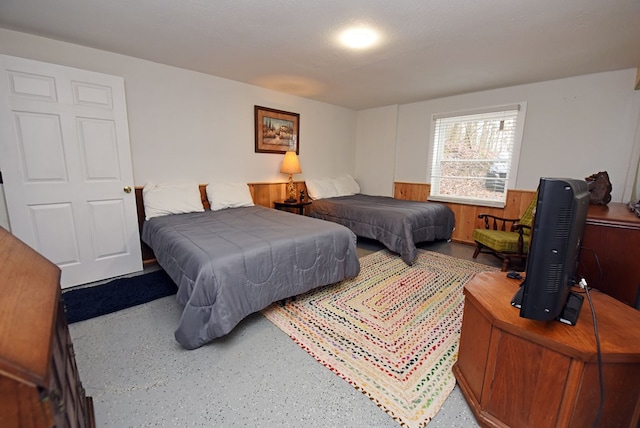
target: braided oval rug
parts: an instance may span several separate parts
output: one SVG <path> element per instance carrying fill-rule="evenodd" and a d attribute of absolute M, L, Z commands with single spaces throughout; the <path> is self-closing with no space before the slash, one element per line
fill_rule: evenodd
<path fill-rule="evenodd" d="M 396 255 L 384 249 L 361 258 L 361 272 L 357 277 L 334 285 L 320 288 L 287 301 L 286 305 L 276 303 L 262 311 L 264 316 L 286 333 L 300 346 L 317 360 L 366 395 L 400 424 L 407 427 L 423 427 L 432 419 L 455 386 L 452 367 L 456 360 L 463 312 L 463 286 L 478 272 L 496 270 L 492 267 L 420 249 L 417 259 L 412 266 L 408 266 Z"/>

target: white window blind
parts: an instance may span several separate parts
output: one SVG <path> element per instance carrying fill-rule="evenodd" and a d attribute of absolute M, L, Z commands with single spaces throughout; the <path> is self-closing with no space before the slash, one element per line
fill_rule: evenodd
<path fill-rule="evenodd" d="M 504 206 L 516 144 L 519 152 L 519 140 L 522 128 L 522 119 L 520 105 L 511 105 L 447 115 L 435 115 L 431 177 L 431 200 L 436 200 L 492 206 Z"/>

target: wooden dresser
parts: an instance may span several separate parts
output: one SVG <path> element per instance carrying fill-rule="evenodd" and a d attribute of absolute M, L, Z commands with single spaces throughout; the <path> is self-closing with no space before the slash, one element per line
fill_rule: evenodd
<path fill-rule="evenodd" d="M 95 427 L 92 399 L 86 396 L 79 377 L 61 296 L 59 268 L 0 227 L 0 426 L 28 428 L 43 427 Z"/>
<path fill-rule="evenodd" d="M 589 285 L 629 305 L 634 305 L 640 283 L 640 219 L 627 208 L 626 204 L 620 203 L 611 203 L 605 206 L 590 205 L 584 231 L 579 273 L 587 279 Z M 602 272 L 602 279 L 600 275 L 600 267 Z"/>

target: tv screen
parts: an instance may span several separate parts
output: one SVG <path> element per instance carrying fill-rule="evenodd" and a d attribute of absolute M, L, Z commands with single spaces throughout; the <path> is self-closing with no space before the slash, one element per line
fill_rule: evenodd
<path fill-rule="evenodd" d="M 531 233 L 531 238 L 525 278 L 514 298 L 513 305 L 520 308 L 520 317 L 537 320 L 552 320 L 557 319 L 568 324 L 575 324 L 582 301 L 582 296 L 570 292 L 574 282 L 579 260 L 583 231 L 589 204 L 589 194 L 587 183 L 583 180 L 559 178 L 541 178 L 538 189 L 538 196 Z"/>

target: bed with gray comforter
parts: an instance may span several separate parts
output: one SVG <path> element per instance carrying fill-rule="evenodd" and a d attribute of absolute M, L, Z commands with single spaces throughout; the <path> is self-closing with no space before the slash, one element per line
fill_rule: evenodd
<path fill-rule="evenodd" d="M 358 236 L 377 240 L 386 246 L 390 250 L 400 255 L 407 264 L 412 264 L 417 255 L 416 243 L 446 239 L 450 239 L 455 226 L 455 217 L 453 211 L 445 205 L 438 203 L 401 200 L 388 197 L 358 194 L 349 196 L 333 197 L 314 201 L 308 208 L 309 215 L 313 217 L 334 222 L 346 226 Z"/>
<path fill-rule="evenodd" d="M 143 224 L 142 238 L 154 251 L 159 265 L 164 269 L 178 286 L 177 300 L 185 307 L 175 334 L 178 342 L 187 349 L 193 349 L 228 333 L 247 315 L 261 310 L 273 302 L 306 292 L 316 287 L 335 283 L 358 275 L 360 267 L 356 252 L 356 237 L 348 228 L 329 222 L 258 206 L 195 213 L 167 215 L 150 219 Z"/>

